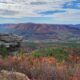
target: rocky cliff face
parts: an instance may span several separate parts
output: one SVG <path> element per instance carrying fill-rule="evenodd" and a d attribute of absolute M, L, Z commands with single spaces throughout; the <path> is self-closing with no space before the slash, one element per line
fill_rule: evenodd
<path fill-rule="evenodd" d="M 6 48 L 8 51 L 9 52 L 17 51 L 21 46 L 22 41 L 22 37 L 17 35 L 11 34 L 0 34 L 0 47 L 2 48 Z"/>

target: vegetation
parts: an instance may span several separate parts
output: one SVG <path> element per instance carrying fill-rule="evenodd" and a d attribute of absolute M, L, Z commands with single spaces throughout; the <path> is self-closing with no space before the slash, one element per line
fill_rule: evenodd
<path fill-rule="evenodd" d="M 3 45 L 1 45 L 0 48 L 0 55 L 4 58 L 8 56 L 9 54 L 8 53 L 8 49 Z"/>
<path fill-rule="evenodd" d="M 31 54 L 23 53 L 21 51 L 21 55 L 20 53 L 16 55 L 11 56 L 10 54 L 9 56 L 4 48 L 1 48 L 2 52 L 7 54 L 4 54 L 6 55 L 0 54 L 3 56 L 7 55 L 7 58 L 6 56 L 4 60 L 4 58 L 0 58 L 0 69 L 1 71 L 4 70 L 15 72 L 19 72 L 24 74 L 29 77 L 30 80 L 80 80 L 80 76 L 79 78 L 80 74 L 80 47 L 76 45 L 74 45 L 78 47 L 73 48 L 75 47 L 56 46 L 55 47 L 51 46 L 51 48 L 48 44 L 48 46 L 36 49 L 33 49 L 35 50 L 30 53 Z M 30 43 L 29 47 L 31 45 Z"/>
<path fill-rule="evenodd" d="M 32 55 L 35 57 L 46 57 L 51 56 L 55 57 L 58 61 L 62 61 L 67 59 L 68 57 L 68 51 L 64 51 L 66 50 L 63 48 L 47 48 L 43 49 L 40 49 L 33 52 Z"/>

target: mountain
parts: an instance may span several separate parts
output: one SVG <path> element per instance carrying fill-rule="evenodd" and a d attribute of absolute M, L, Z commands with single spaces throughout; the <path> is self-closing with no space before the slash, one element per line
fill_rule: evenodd
<path fill-rule="evenodd" d="M 20 23 L 22 24 L 18 24 L 7 26 L 7 29 L 11 29 L 8 31 L 22 36 L 23 36 L 24 39 L 29 40 L 46 40 L 61 41 L 71 41 L 78 40 L 79 42 L 80 38 L 80 25 L 67 25 L 59 24 L 61 25 L 55 24 L 41 24 L 27 23 Z"/>

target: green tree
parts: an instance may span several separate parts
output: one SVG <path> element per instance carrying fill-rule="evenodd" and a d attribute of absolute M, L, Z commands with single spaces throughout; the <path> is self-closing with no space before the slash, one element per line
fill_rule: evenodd
<path fill-rule="evenodd" d="M 3 45 L 1 45 L 0 48 L 0 55 L 4 58 L 8 56 L 8 52 L 7 48 Z"/>

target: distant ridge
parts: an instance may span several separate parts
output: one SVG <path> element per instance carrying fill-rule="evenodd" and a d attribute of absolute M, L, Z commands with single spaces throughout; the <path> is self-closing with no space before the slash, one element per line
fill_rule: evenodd
<path fill-rule="evenodd" d="M 79 42 L 80 38 L 80 24 L 76 25 L 71 25 L 59 24 L 61 25 L 57 24 L 42 24 L 28 23 L 21 23 L 19 24 L 14 24 L 10 25 L 12 24 L 9 25 L 8 23 L 7 27 L 6 25 L 2 25 L 4 26 L 8 28 L 9 30 L 10 28 L 9 32 L 10 32 L 20 35 L 24 37 L 24 39 L 29 40 L 47 40 L 62 41 L 73 41 L 78 40 Z"/>

